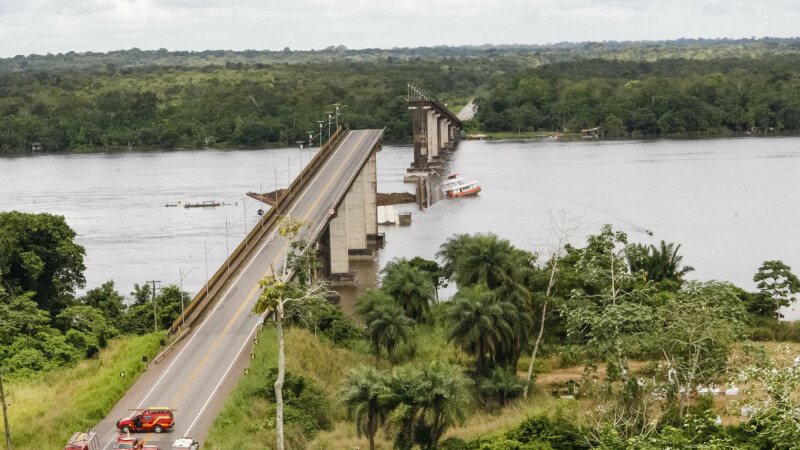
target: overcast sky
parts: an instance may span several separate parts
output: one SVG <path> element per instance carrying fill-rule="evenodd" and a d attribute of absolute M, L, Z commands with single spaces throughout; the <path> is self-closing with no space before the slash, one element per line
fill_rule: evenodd
<path fill-rule="evenodd" d="M 386 0 L 4 0 L 0 0 L 0 56 L 5 57 L 21 54 L 76 51 L 104 51 L 127 48 L 185 50 L 226 49 L 318 49 L 341 44 L 351 48 L 514 43 L 543 44 L 561 41 L 671 39 L 682 37 L 786 37 L 800 35 L 800 0 Z"/>

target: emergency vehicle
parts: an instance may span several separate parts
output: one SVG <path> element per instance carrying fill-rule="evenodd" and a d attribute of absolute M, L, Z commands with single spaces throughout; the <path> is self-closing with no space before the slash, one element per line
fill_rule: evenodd
<path fill-rule="evenodd" d="M 200 446 L 197 441 L 189 437 L 184 436 L 174 441 L 172 446 L 172 450 L 199 450 Z"/>
<path fill-rule="evenodd" d="M 163 407 L 150 407 L 146 409 L 131 409 L 135 412 L 128 418 L 124 418 L 117 421 L 116 425 L 118 429 L 126 433 L 131 432 L 140 432 L 140 431 L 160 433 L 165 430 L 173 428 L 175 423 L 173 413 L 174 409 Z"/>
<path fill-rule="evenodd" d="M 85 432 L 78 432 L 74 433 L 67 443 L 63 450 L 99 450 L 100 446 L 96 433 L 94 429 L 89 429 Z"/>
<path fill-rule="evenodd" d="M 140 450 L 143 450 L 143 443 L 137 438 L 132 438 L 129 433 L 118 436 L 118 441 L 114 449 Z"/>

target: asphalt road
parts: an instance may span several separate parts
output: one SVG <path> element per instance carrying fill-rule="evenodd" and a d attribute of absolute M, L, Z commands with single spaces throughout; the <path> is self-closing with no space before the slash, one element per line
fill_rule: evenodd
<path fill-rule="evenodd" d="M 276 230 L 272 230 L 270 239 L 265 240 L 254 255 L 206 317 L 158 364 L 152 364 L 108 415 L 96 428 L 101 440 L 101 450 L 113 449 L 117 439 L 116 421 L 131 414 L 129 409 L 155 406 L 175 408 L 175 429 L 161 434 L 139 433 L 138 437 L 150 445 L 156 445 L 162 450 L 170 450 L 172 441 L 182 436 L 191 436 L 202 442 L 231 389 L 247 365 L 253 344 L 253 338 L 261 317 L 250 312 L 260 292 L 256 283 L 268 273 L 272 263 L 278 272 L 283 262 L 285 242 L 278 237 Z M 315 238 L 325 226 L 329 211 L 341 198 L 374 147 L 382 137 L 382 130 L 358 130 L 349 132 L 327 160 L 322 165 L 303 193 L 297 196 L 289 206 L 289 214 L 296 218 L 310 221 L 311 225 L 304 230 L 308 238 Z"/>

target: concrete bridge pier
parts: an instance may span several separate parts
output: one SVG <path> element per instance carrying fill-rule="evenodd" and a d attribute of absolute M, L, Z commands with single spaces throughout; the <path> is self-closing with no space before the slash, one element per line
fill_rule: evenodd
<path fill-rule="evenodd" d="M 428 96 L 412 86 L 409 86 L 409 109 L 412 113 L 414 152 L 414 160 L 408 171 L 410 175 L 406 177 L 406 181 L 413 181 L 418 177 L 424 175 L 420 172 L 427 172 L 439 168 L 442 155 L 454 149 L 462 123 L 459 119 L 442 104 Z"/>
<path fill-rule="evenodd" d="M 441 114 L 429 109 L 427 113 L 428 119 L 427 129 L 428 135 L 427 143 L 428 141 L 428 162 L 434 161 L 438 159 L 440 154 L 441 146 L 439 133 L 440 129 L 439 125 Z"/>
<path fill-rule="evenodd" d="M 327 248 L 329 249 L 329 262 L 328 266 L 332 284 L 349 284 L 355 282 L 355 274 L 350 271 L 350 261 L 372 260 L 376 249 L 384 244 L 384 236 L 378 232 L 377 203 L 377 183 L 376 152 L 381 150 L 378 145 L 366 161 L 338 206 L 328 226 Z"/>
<path fill-rule="evenodd" d="M 421 169 L 427 166 L 428 158 L 428 119 L 427 112 L 432 107 L 420 105 L 418 106 L 411 106 L 408 108 L 412 111 L 414 154 L 414 160 L 412 164 L 412 169 Z"/>

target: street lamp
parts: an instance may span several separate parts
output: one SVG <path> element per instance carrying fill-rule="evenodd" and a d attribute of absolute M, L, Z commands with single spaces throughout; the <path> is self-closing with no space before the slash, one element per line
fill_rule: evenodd
<path fill-rule="evenodd" d="M 343 110 L 349 105 L 343 105 L 337 104 L 332 105 L 335 106 L 335 112 L 336 126 L 337 130 L 339 126 L 339 120 L 340 106 L 341 106 L 341 110 Z"/>
<path fill-rule="evenodd" d="M 183 280 L 188 276 L 191 271 L 198 267 L 194 266 L 189 269 L 185 274 L 183 271 L 183 267 L 179 268 L 180 272 L 180 276 L 179 287 L 181 300 L 182 312 L 181 317 L 182 315 L 182 327 L 185 327 L 185 319 L 184 298 L 182 284 Z"/>
<path fill-rule="evenodd" d="M 328 117 L 328 141 L 330 141 L 331 135 L 331 127 L 333 112 L 326 112 L 326 113 Z"/>
<path fill-rule="evenodd" d="M 204 243 L 205 257 L 205 274 L 207 282 L 206 283 L 206 295 L 210 294 L 209 293 L 209 282 L 210 280 L 208 274 L 207 257 L 211 250 L 218 244 L 216 243 L 213 244 L 210 249 L 208 248 L 207 243 Z"/>
<path fill-rule="evenodd" d="M 320 148 L 322 146 L 322 142 L 321 140 L 322 134 L 322 130 L 324 121 L 320 120 L 317 121 L 317 122 L 319 125 L 320 144 Z"/>
<path fill-rule="evenodd" d="M 245 242 L 247 247 L 249 245 L 248 240 L 248 230 L 246 222 L 246 213 L 248 208 L 249 208 L 246 204 L 246 198 L 248 197 L 244 197 L 243 200 L 243 212 L 244 228 Z M 249 206 L 252 207 L 252 204 Z"/>

